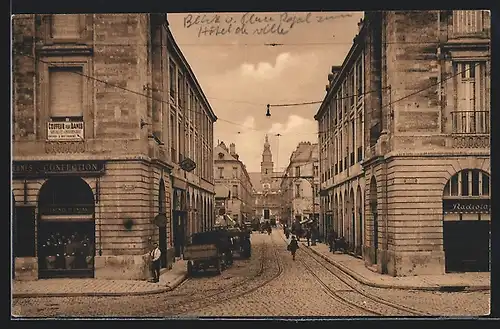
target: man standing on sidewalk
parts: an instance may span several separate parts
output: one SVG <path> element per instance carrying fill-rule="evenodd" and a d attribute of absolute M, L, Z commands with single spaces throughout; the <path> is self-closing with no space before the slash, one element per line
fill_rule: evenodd
<path fill-rule="evenodd" d="M 151 258 L 151 268 L 153 276 L 153 282 L 159 282 L 161 264 L 160 263 L 161 251 L 159 248 L 157 243 L 152 244 L 154 247 L 150 254 Z"/>

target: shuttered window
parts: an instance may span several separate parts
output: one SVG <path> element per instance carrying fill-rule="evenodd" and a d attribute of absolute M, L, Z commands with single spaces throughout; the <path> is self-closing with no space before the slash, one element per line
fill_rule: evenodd
<path fill-rule="evenodd" d="M 56 39 L 75 39 L 80 38 L 80 33 L 79 14 L 57 14 L 52 16 L 52 37 Z"/>
<path fill-rule="evenodd" d="M 49 72 L 50 94 L 50 113 L 51 117 L 83 117 L 83 108 L 82 104 L 83 98 L 83 84 L 82 67 L 72 67 L 70 68 L 51 68 Z"/>

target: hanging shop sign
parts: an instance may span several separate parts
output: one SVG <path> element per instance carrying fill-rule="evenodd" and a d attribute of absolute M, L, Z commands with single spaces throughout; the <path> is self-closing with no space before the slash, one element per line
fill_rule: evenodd
<path fill-rule="evenodd" d="M 69 121 L 65 122 L 47 122 L 47 140 L 52 141 L 68 141 L 83 140 L 84 136 L 84 121 Z"/>
<path fill-rule="evenodd" d="M 490 213 L 491 205 L 490 199 L 443 199 L 443 211 L 446 213 Z"/>
<path fill-rule="evenodd" d="M 13 176 L 14 178 L 37 177 L 63 175 L 97 176 L 104 174 L 105 170 L 105 161 L 13 161 L 12 170 Z"/>

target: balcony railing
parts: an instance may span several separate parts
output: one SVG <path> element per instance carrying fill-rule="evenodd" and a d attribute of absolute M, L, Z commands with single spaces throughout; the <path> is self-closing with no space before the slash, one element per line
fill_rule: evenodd
<path fill-rule="evenodd" d="M 456 111 L 451 113 L 452 123 L 452 133 L 457 134 L 490 134 L 490 115 L 489 111 Z"/>
<path fill-rule="evenodd" d="M 453 13 L 452 26 L 453 24 L 453 32 L 454 36 L 467 36 L 480 34 L 485 33 L 489 30 L 490 26 L 490 22 L 489 13 L 484 10 L 454 10 Z"/>

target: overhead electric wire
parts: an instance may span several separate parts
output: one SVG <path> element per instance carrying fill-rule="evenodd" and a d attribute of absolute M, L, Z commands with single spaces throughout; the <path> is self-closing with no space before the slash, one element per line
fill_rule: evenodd
<path fill-rule="evenodd" d="M 387 104 L 383 105 L 380 109 L 388 107 L 398 102 L 420 93 L 440 84 L 478 66 L 479 64 L 474 65 L 462 71 L 459 71 L 426 87 L 406 95 L 396 100 L 392 101 Z M 141 96 L 170 105 L 171 103 L 162 99 L 157 99 L 152 96 L 117 85 L 95 77 L 93 77 L 77 71 L 69 71 L 73 73 L 81 76 L 122 90 L 136 95 Z M 271 104 L 269 106 L 278 107 L 310 105 L 311 105 L 325 102 L 323 100 L 321 101 L 295 103 Z M 231 124 L 240 126 L 246 129 L 260 132 L 269 133 L 269 131 L 253 128 L 218 117 L 218 120 Z M 390 88 L 387 86 L 377 90 L 373 90 L 359 94 L 350 95 L 339 98 L 334 98 L 335 100 L 352 98 L 353 97 L 366 95 L 372 93 L 381 91 Z M 46 64 L 56 67 L 66 67 L 63 65 L 59 65 L 40 59 L 28 54 L 18 53 L 18 55 L 24 56 L 40 62 Z M 329 130 L 327 131 L 319 131 L 312 133 L 292 133 L 295 135 L 319 135 L 325 133 L 333 132 L 333 130 Z M 184 108 L 183 110 L 201 114 L 205 114 L 205 113 L 191 109 Z M 156 90 L 164 92 L 171 94 L 164 90 Z M 184 93 L 184 95 L 188 95 L 188 93 Z"/>

